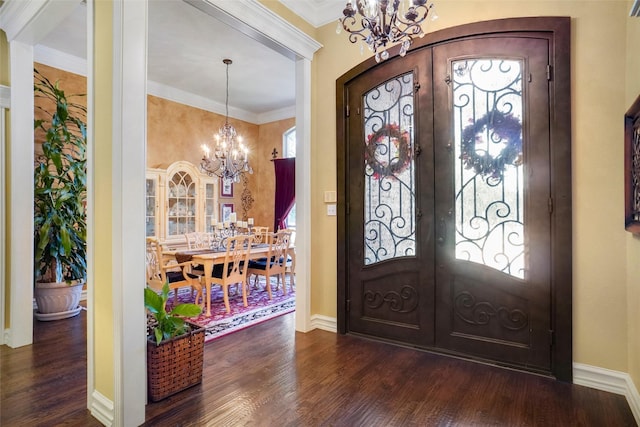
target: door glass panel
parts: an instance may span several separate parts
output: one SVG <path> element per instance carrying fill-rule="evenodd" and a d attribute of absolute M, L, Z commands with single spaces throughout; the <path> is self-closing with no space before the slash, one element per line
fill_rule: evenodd
<path fill-rule="evenodd" d="M 415 255 L 415 188 L 413 147 L 414 135 L 414 80 L 413 73 L 408 73 L 388 81 L 363 95 L 364 143 L 364 264 L 369 265 L 389 259 Z"/>
<path fill-rule="evenodd" d="M 485 265 L 515 277 L 523 278 L 526 270 L 524 227 L 524 217 L 522 126 L 523 109 L 522 100 L 522 61 L 491 58 L 453 61 L 451 71 L 453 87 L 453 105 L 455 148 L 455 258 Z"/>

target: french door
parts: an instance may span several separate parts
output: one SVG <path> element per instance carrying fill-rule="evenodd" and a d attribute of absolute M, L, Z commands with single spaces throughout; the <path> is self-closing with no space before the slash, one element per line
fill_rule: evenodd
<path fill-rule="evenodd" d="M 553 372 L 553 220 L 553 162 L 551 150 L 551 92 L 550 38 L 498 34 L 426 46 L 357 74 L 344 83 L 344 147 L 344 262 L 339 261 L 345 284 L 339 294 L 343 301 L 342 331 L 547 373 Z"/>

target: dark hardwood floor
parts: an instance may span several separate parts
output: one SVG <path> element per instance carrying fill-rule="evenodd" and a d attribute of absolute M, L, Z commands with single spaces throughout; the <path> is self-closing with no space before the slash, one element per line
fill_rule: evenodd
<path fill-rule="evenodd" d="M 625 397 L 529 374 L 318 330 L 305 334 L 294 332 L 293 313 L 222 338 L 206 345 L 203 383 L 164 400 L 147 406 L 145 425 L 154 426 L 541 426 L 636 426 Z M 86 312 L 75 318 L 53 322 L 35 322 L 35 344 L 14 350 L 0 345 L 0 426 L 99 426 L 86 409 L 86 368 L 85 333 Z"/>

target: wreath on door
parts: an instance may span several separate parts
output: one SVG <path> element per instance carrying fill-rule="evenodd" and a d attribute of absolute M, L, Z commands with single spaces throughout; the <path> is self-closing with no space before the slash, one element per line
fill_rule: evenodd
<path fill-rule="evenodd" d="M 518 166 L 522 164 L 522 125 L 519 119 L 510 113 L 506 114 L 496 110 L 489 112 L 462 130 L 461 152 L 460 159 L 462 159 L 466 169 L 472 169 L 478 174 L 495 178 L 501 178 L 506 165 Z M 488 131 L 491 143 L 505 143 L 504 147 L 495 157 L 489 154 L 488 150 L 481 150 L 480 154 L 476 149 L 476 142 L 481 140 L 480 135 Z"/>
<path fill-rule="evenodd" d="M 395 124 L 387 124 L 372 134 L 368 135 L 364 153 L 366 166 L 372 170 L 374 179 L 380 179 L 381 177 L 394 176 L 403 172 L 409 166 L 411 158 L 411 153 L 410 136 L 408 131 L 401 131 L 399 125 Z M 376 154 L 380 146 L 385 150 L 390 150 L 392 145 L 396 148 L 397 155 L 392 157 L 388 162 L 381 161 Z M 384 143 L 385 139 L 388 139 L 389 143 Z"/>

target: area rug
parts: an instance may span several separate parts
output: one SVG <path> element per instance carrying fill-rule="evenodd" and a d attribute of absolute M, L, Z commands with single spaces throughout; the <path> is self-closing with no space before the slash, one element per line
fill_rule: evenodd
<path fill-rule="evenodd" d="M 205 328 L 205 343 L 237 331 L 291 312 L 295 311 L 295 292 L 291 291 L 287 281 L 287 295 L 283 294 L 282 289 L 275 289 L 275 279 L 272 285 L 272 299 L 268 300 L 268 294 L 265 288 L 265 279 L 261 275 L 256 288 L 251 280 L 248 298 L 248 307 L 244 307 L 241 292 L 231 288 L 229 298 L 231 312 L 227 314 L 225 308 L 221 288 L 217 286 L 212 288 L 211 311 L 212 316 L 208 317 L 204 313 L 196 317 L 189 318 L 190 322 Z M 178 296 L 179 302 L 193 302 L 189 288 L 179 289 Z M 170 309 L 174 298 L 170 295 L 166 309 Z"/>

